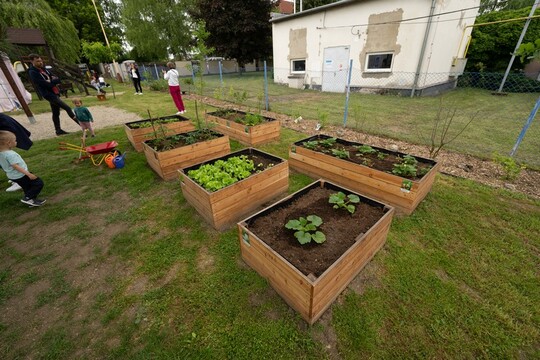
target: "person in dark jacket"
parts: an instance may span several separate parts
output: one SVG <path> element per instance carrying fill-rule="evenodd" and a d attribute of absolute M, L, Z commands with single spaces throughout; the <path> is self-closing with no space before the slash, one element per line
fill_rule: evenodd
<path fill-rule="evenodd" d="M 137 64 L 131 62 L 130 67 L 130 76 L 132 79 L 135 89 L 136 90 L 135 95 L 143 95 L 142 91 L 141 82 L 141 76 L 139 72 Z"/>
<path fill-rule="evenodd" d="M 36 86 L 39 93 L 43 98 L 49 102 L 52 112 L 52 119 L 55 127 L 56 135 L 63 135 L 68 133 L 60 128 L 60 109 L 64 109 L 67 113 L 69 117 L 75 121 L 79 126 L 79 123 L 74 113 L 70 107 L 60 99 L 60 92 L 57 85 L 60 83 L 60 79 L 49 72 L 44 66 L 43 61 L 39 55 L 35 54 L 30 54 L 29 56 L 32 62 L 32 66 L 28 70 L 29 77 Z"/>

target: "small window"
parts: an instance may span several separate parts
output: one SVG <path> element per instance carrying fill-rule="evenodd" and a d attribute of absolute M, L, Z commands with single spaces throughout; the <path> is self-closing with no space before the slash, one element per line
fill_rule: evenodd
<path fill-rule="evenodd" d="M 291 63 L 292 73 L 304 73 L 305 71 L 305 63 L 306 63 L 305 59 L 299 59 L 297 60 L 292 60 Z"/>
<path fill-rule="evenodd" d="M 372 54 L 368 54 L 366 67 L 366 71 L 378 72 L 391 71 L 393 57 L 393 53 L 376 53 Z"/>

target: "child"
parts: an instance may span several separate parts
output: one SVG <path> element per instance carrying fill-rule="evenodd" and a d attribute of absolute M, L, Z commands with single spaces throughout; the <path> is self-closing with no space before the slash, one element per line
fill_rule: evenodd
<path fill-rule="evenodd" d="M 94 130 L 92 126 L 93 118 L 90 112 L 86 107 L 82 106 L 82 100 L 76 98 L 72 100 L 75 107 L 74 112 L 78 119 L 83 132 L 87 129 L 90 131 L 92 137 L 96 137 L 95 136 Z"/>
<path fill-rule="evenodd" d="M 17 142 L 15 134 L 9 131 L 0 131 L 0 165 L 10 180 L 20 185 L 23 189 L 25 195 L 21 202 L 36 207 L 43 205 L 46 200 L 37 199 L 37 197 L 41 191 L 44 185 L 43 181 L 38 177 L 28 171 L 27 165 L 20 155 L 11 149 L 17 145 Z"/>

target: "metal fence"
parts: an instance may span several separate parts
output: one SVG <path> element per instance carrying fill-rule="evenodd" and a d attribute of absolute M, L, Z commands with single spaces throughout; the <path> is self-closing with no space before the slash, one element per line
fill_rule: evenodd
<path fill-rule="evenodd" d="M 442 100 L 446 108 L 454 108 L 456 112 L 452 131 L 463 125 L 471 116 L 475 116 L 474 121 L 458 139 L 447 146 L 448 149 L 486 158 L 493 158 L 494 153 L 508 155 L 535 105 L 540 91 L 539 82 L 522 74 L 510 74 L 500 96 L 495 95 L 504 74 L 476 73 L 467 73 L 455 78 L 450 73 L 440 74 L 420 74 L 416 95 L 439 94 L 435 96 L 420 96 L 410 97 L 410 90 L 403 83 L 414 81 L 414 73 L 400 73 L 381 79 L 368 78 L 362 86 L 355 85 L 354 77 L 361 74 L 352 74 L 350 98 L 348 102 L 346 92 L 322 92 L 323 86 L 308 78 L 301 85 L 274 81 L 274 74 L 279 70 L 268 68 L 266 79 L 263 71 L 243 73 L 217 74 L 204 74 L 202 87 L 186 79 L 181 84 L 182 90 L 246 106 L 254 111 L 263 110 L 268 106 L 271 111 L 296 117 L 301 116 L 305 119 L 319 120 L 328 124 L 343 125 L 360 131 L 404 140 L 415 143 L 425 143 Z M 515 156 L 516 159 L 536 168 L 540 168 L 540 119 L 532 123 Z M 395 86 L 382 86 L 383 80 L 388 84 L 391 79 Z"/>

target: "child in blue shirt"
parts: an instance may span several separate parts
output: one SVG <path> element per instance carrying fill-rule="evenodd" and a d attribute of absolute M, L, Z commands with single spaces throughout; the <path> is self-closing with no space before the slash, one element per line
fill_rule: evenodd
<path fill-rule="evenodd" d="M 25 195 L 21 202 L 35 207 L 43 205 L 46 200 L 41 200 L 37 198 L 44 185 L 43 181 L 38 177 L 28 171 L 28 166 L 18 153 L 17 153 L 11 149 L 17 145 L 17 142 L 15 134 L 9 131 L 0 131 L 0 165 L 7 175 L 8 179 L 21 186 Z"/>

